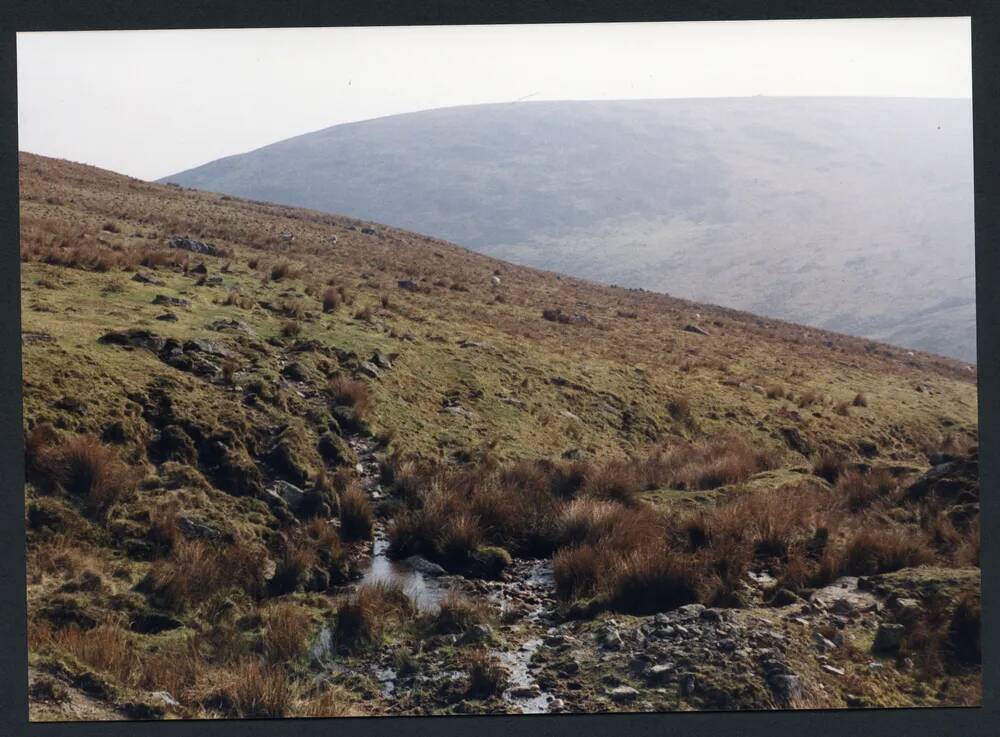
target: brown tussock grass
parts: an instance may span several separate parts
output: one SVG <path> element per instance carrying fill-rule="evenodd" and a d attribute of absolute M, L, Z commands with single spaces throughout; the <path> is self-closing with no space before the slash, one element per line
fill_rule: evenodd
<path fill-rule="evenodd" d="M 329 381 L 328 390 L 335 405 L 353 407 L 359 416 L 363 416 L 369 407 L 370 399 L 367 385 L 360 381 L 344 376 L 336 376 Z"/>
<path fill-rule="evenodd" d="M 370 502 L 367 496 L 357 483 L 353 483 L 339 493 L 339 502 L 340 534 L 346 540 L 356 540 L 371 539 L 374 521 L 374 513 Z"/>
<path fill-rule="evenodd" d="M 386 629 L 392 622 L 416 616 L 416 610 L 412 602 L 399 586 L 379 583 L 361 586 L 352 595 L 341 600 L 336 612 L 335 640 L 348 650 L 353 650 L 372 645 L 381 640 Z"/>
<path fill-rule="evenodd" d="M 279 602 L 266 605 L 260 613 L 263 624 L 262 633 L 262 642 L 264 655 L 268 662 L 279 664 L 294 660 L 303 654 L 312 632 L 310 615 L 304 608 L 291 602 Z"/>
<path fill-rule="evenodd" d="M 84 498 L 89 509 L 99 515 L 104 516 L 113 505 L 132 495 L 136 482 L 135 473 L 122 462 L 117 451 L 92 435 L 75 435 L 56 445 L 47 447 L 37 463 L 50 480 L 69 493 Z"/>
<path fill-rule="evenodd" d="M 130 634 L 117 623 L 108 621 L 89 629 L 82 629 L 76 625 L 55 629 L 43 623 L 34 623 L 31 639 L 33 649 L 49 646 L 72 656 L 86 665 L 110 676 L 120 683 L 130 683 L 138 666 L 138 661 Z"/>
<path fill-rule="evenodd" d="M 501 694 L 506 687 L 509 677 L 507 671 L 496 658 L 483 650 L 478 650 L 469 656 L 468 663 L 469 678 L 467 690 L 467 695 L 474 698 L 484 698 Z"/>
<path fill-rule="evenodd" d="M 278 665 L 264 664 L 254 659 L 246 659 L 222 671 L 216 671 L 214 675 L 222 681 L 222 685 L 213 689 L 215 700 L 227 715 L 241 718 L 264 717 L 276 718 L 289 715 L 297 697 L 294 684 L 286 669 Z"/>
<path fill-rule="evenodd" d="M 433 624 L 436 631 L 443 633 L 462 634 L 475 625 L 487 623 L 490 619 L 489 610 L 486 605 L 456 592 L 449 592 L 440 602 L 438 611 L 434 617 Z"/>
<path fill-rule="evenodd" d="M 155 562 L 150 571 L 149 578 L 151 586 L 165 607 L 175 611 L 181 611 L 204 602 L 218 592 L 230 588 L 240 589 L 252 596 L 258 596 L 262 593 L 264 553 L 259 546 L 240 542 L 228 545 L 216 546 L 197 541 L 182 540 L 173 546 L 168 558 Z"/>

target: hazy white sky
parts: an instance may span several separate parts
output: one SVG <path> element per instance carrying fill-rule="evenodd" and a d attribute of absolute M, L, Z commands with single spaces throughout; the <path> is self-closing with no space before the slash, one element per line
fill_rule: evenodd
<path fill-rule="evenodd" d="M 524 100 L 661 98 L 772 95 L 827 95 L 971 97 L 970 23 L 967 18 L 909 19 L 352 28 L 18 33 L 19 148 L 23 150 L 88 163 L 146 179 L 158 178 L 224 156 L 244 152 L 288 137 L 345 122 L 438 107 Z"/>

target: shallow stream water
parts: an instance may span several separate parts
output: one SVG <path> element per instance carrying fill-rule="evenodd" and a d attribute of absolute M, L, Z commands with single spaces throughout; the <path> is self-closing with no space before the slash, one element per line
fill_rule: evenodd
<path fill-rule="evenodd" d="M 554 585 L 550 560 L 521 561 L 515 562 L 506 581 L 498 583 L 488 596 L 503 615 L 512 605 L 516 605 L 520 614 L 518 621 L 529 629 L 526 639 L 508 649 L 497 648 L 490 651 L 508 671 L 509 683 L 502 698 L 523 713 L 546 713 L 554 696 L 540 689 L 530 670 L 531 659 L 543 642 L 542 633 L 547 614 L 551 609 Z M 409 561 L 391 559 L 388 554 L 389 545 L 384 524 L 378 521 L 375 527 L 370 559 L 363 565 L 358 586 L 385 584 L 399 585 L 423 614 L 436 612 L 442 599 L 451 589 L 460 590 L 464 579 L 460 576 L 445 575 L 437 576 L 418 569 Z M 352 437 L 349 442 L 359 457 L 357 468 L 362 486 L 373 500 L 380 499 L 383 493 L 379 482 L 380 465 L 371 440 Z M 395 672 L 389 668 L 380 668 L 375 672 L 383 697 L 391 699 L 395 690 Z"/>

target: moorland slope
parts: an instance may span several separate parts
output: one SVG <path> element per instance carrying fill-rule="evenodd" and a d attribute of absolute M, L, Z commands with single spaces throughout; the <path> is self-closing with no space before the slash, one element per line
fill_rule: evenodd
<path fill-rule="evenodd" d="M 32 718 L 45 719 L 871 706 L 975 703 L 978 699 L 978 496 L 975 368 L 955 360 L 642 291 L 611 287 L 511 264 L 387 225 L 131 179 L 87 166 L 21 154 L 22 334 Z"/>

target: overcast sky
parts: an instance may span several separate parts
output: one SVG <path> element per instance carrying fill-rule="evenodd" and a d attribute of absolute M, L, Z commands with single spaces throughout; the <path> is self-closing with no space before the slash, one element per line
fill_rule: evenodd
<path fill-rule="evenodd" d="M 216 159 L 339 123 L 454 105 L 526 100 L 663 98 L 771 95 L 823 95 L 971 97 L 970 25 L 968 18 L 914 19 L 360 28 L 18 33 L 19 149 L 91 164 L 146 179 L 155 179 Z"/>

